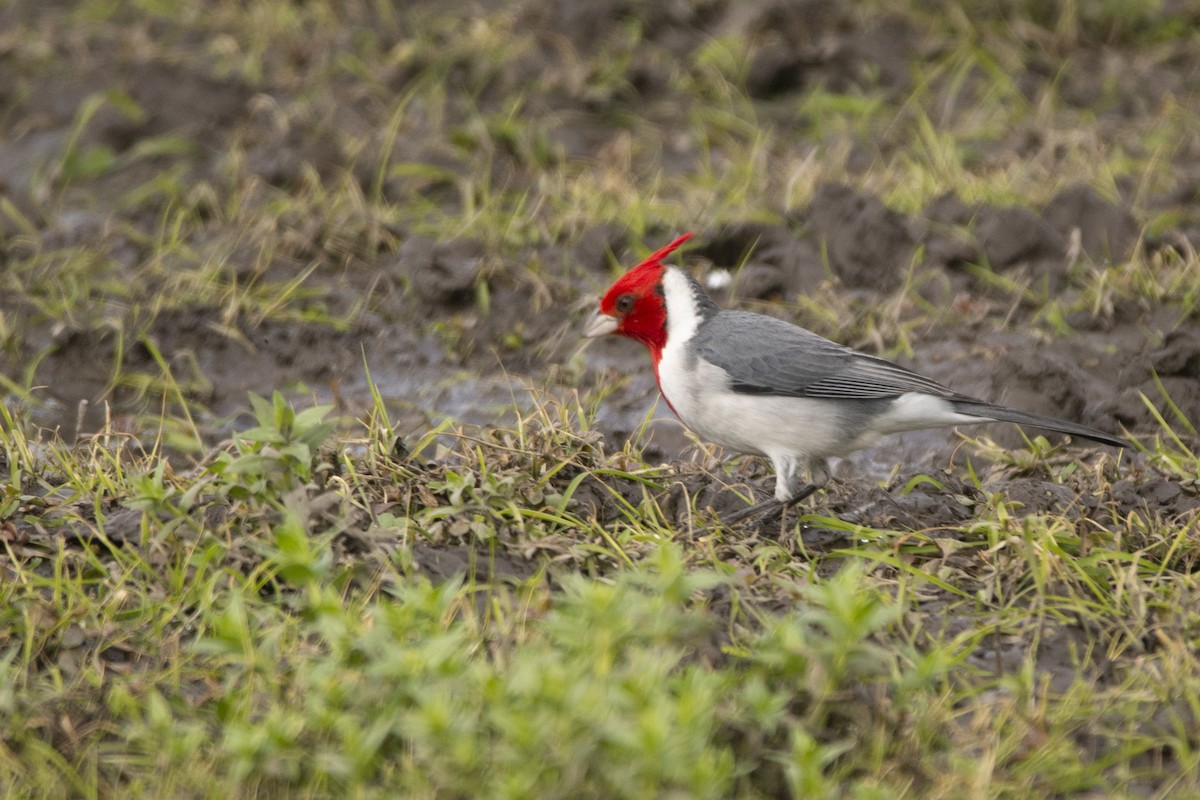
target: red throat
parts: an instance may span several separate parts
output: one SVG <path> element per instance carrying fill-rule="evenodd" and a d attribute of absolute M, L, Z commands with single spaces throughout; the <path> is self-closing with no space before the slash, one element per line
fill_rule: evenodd
<path fill-rule="evenodd" d="M 667 339 L 667 313 L 661 279 L 666 268 L 662 262 L 668 255 L 693 236 L 690 232 L 682 235 L 666 246 L 654 252 L 616 281 L 600 302 L 600 312 L 617 317 L 620 321 L 616 333 L 638 341 L 647 347 L 656 371 Z M 632 304 L 627 308 L 621 307 L 623 303 Z"/>
<path fill-rule="evenodd" d="M 673 412 L 674 408 L 662 389 L 659 373 L 659 366 L 667 339 L 667 312 L 662 281 L 666 267 L 661 261 L 694 235 L 689 232 L 680 236 L 666 246 L 654 252 L 618 279 L 610 288 L 600 302 L 600 313 L 616 318 L 619 322 L 614 333 L 641 342 L 649 351 L 660 392 Z"/>

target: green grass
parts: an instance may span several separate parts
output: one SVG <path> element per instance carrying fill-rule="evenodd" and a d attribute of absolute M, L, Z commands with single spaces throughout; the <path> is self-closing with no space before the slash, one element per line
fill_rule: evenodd
<path fill-rule="evenodd" d="M 1091 530 L 1067 515 L 1025 514 L 1001 495 L 984 492 L 971 522 L 955 530 L 900 532 L 848 526 L 833 518 L 808 517 L 808 526 L 846 532 L 845 546 L 801 553 L 783 542 L 714 527 L 693 507 L 693 528 L 662 524 L 669 485 L 704 477 L 693 469 L 648 468 L 626 451 L 609 453 L 589 433 L 585 408 L 548 402 L 512 429 L 456 430 L 436 461 L 398 456 L 384 410 L 337 435 L 327 407 L 295 412 L 278 396 L 255 402 L 258 421 L 199 469 L 178 473 L 156 454 L 133 455 L 119 440 L 33 441 L 19 418 L 2 427 L 7 480 L 3 518 L 3 783 L 20 780 L 22 796 L 131 792 L 155 796 L 469 795 L 484 784 L 497 796 L 866 796 L 950 796 L 986 788 L 987 796 L 1097 792 L 1135 796 L 1146 786 L 1186 793 L 1200 788 L 1195 752 L 1200 669 L 1191 654 L 1198 633 L 1195 522 L 1119 511 L 1112 527 Z M 1049 470 L 1101 492 L 1111 471 L 1036 450 L 1032 461 L 1000 469 Z M 429 581 L 427 560 L 438 550 L 465 554 L 458 579 Z M 600 504 L 579 501 L 582 484 Z"/>

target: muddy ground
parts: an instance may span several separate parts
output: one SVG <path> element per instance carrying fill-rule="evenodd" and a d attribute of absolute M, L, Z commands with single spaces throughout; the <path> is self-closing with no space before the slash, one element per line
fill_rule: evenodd
<path fill-rule="evenodd" d="M 187 36 L 153 23 L 143 33 L 165 37 L 162 47 L 133 47 L 110 29 L 59 38 L 65 12 L 51 4 L 16 2 L 0 7 L 0 30 L 19 22 L 47 36 L 39 49 L 7 39 L 0 48 L 0 196 L 9 210 L 0 221 L 0 271 L 42 270 L 10 280 L 0 302 L 6 338 L 0 368 L 14 386 L 38 387 L 24 399 L 41 421 L 71 434 L 80 400 L 89 401 L 83 433 L 103 425 L 105 411 L 138 434 L 162 404 L 158 349 L 214 442 L 245 418 L 246 394 L 283 387 L 362 413 L 369 404 L 364 362 L 387 400 L 398 427 L 414 437 L 446 415 L 481 425 L 505 420 L 531 403 L 527 387 L 617 386 L 601 406 L 598 427 L 614 448 L 639 427 L 656 394 L 644 352 L 627 341 L 598 341 L 579 357 L 578 329 L 590 303 L 624 264 L 678 232 L 660 224 L 637 236 L 621 223 L 580 221 L 553 240 L 496 248 L 485 235 L 438 236 L 393 226 L 370 240 L 302 216 L 279 220 L 294 241 L 267 263 L 222 235 L 230 214 L 215 209 L 187 243 L 193 261 L 221 257 L 228 274 L 246 281 L 293 276 L 310 263 L 305 303 L 343 324 L 231 312 L 223 302 L 174 301 L 169 280 L 141 269 L 155 253 L 162 208 L 109 202 L 173 169 L 185 184 L 220 187 L 236 150 L 242 176 L 283 195 L 300 190 L 306 175 L 349 176 L 368 192 L 375 175 L 373 132 L 388 125 L 384 111 L 348 77 L 339 91 L 313 99 L 269 59 L 259 82 L 215 69 L 207 57 L 189 58 Z M 889 208 L 879 197 L 838 181 L 822 182 L 807 203 L 765 222 L 758 215 L 701 226 L 684 262 L 698 272 L 737 270 L 731 288 L 717 291 L 721 303 L 761 309 L 835 335 L 828 321 L 798 314 L 797 300 L 820 289 L 854 313 L 893 301 L 907 281 L 932 308 L 952 310 L 906 332 L 913 351 L 897 359 L 969 395 L 1148 437 L 1159 430 L 1141 395 L 1164 407 L 1156 377 L 1185 416 L 1200 421 L 1200 327 L 1186 309 L 1125 298 L 1065 320 L 1062 335 L 1046 336 L 1037 301 L 1021 302 L 969 266 L 987 263 L 995 273 L 1043 298 L 1079 296 L 1094 271 L 1113 261 L 1191 258 L 1200 241 L 1200 139 L 1194 134 L 1170 154 L 1175 181 L 1148 194 L 1118 181 L 1119 196 L 1105 199 L 1082 180 L 1036 206 L 964 202 L 951 191 L 910 213 Z M 937 54 L 908 20 L 823 2 L 670 4 L 653 13 L 608 0 L 589 4 L 526 3 L 513 23 L 537 42 L 501 68 L 483 72 L 462 57 L 442 72 L 448 93 L 470 92 L 480 112 L 502 109 L 516 90 L 524 91 L 523 114 L 539 118 L 550 148 L 571 164 L 604 164 L 629 136 L 631 114 L 667 130 L 687 127 L 691 108 L 673 101 L 672 70 L 716 36 L 744 37 L 754 43 L 743 87 L 763 120 L 805 148 L 815 126 L 791 109 L 811 88 L 867 92 L 899 104 L 913 88 L 914 65 Z M 1033 54 L 1014 81 L 1031 101 L 1053 90 L 1069 108 L 1091 110 L 1089 135 L 1103 137 L 1171 96 L 1184 103 L 1200 98 L 1200 54 L 1183 45 L 1147 61 L 1134 43 L 1106 42 L 1102 31 L 1083 31 L 1068 52 Z M 912 471 L 941 469 L 961 444 L 951 433 L 900 436 L 839 470 L 856 499 L 829 498 L 829 509 L 874 524 L 925 527 L 961 520 L 952 492 L 896 496 L 875 485 L 899 462 Z M 452 181 L 479 168 L 479 159 L 448 146 L 438 130 L 417 120 L 395 144 L 409 161 L 435 165 L 444 179 L 394 174 L 381 187 L 386 202 L 402 203 L 414 194 L 451 211 L 463 202 Z M 585 55 L 603 47 L 640 15 L 648 44 L 631 55 L 617 90 L 601 97 L 569 79 L 565 51 Z M 87 302 L 56 314 L 45 286 L 56 282 L 54 255 L 83 245 L 97 255 Z M 1031 128 L 1002 132 L 978 156 L 983 162 L 1054 158 L 1055 143 Z M 492 179 L 509 187 L 536 187 L 539 172 L 517 143 L 487 159 Z M 692 444 L 660 405 L 645 452 L 650 462 L 677 459 Z M 686 139 L 670 137 L 652 156 L 667 175 L 696 170 L 707 154 Z M 374 78 L 394 94 L 427 77 L 430 66 L 419 61 L 379 65 Z M 54 174 L 65 150 L 113 156 L 115 167 L 64 179 Z M 904 142 L 850 137 L 850 166 L 863 170 Z M 127 115 L 108 103 L 80 124 L 84 104 L 107 91 L 130 97 L 144 113 Z M 1059 503 L 1055 489 L 1022 478 L 1005 489 Z M 193 145 L 132 159 L 141 144 L 177 140 Z M 894 343 L 863 333 L 848 343 L 886 353 Z M 1156 12 L 1195 22 L 1197 9 L 1181 2 Z M 343 135 L 360 132 L 367 145 L 350 153 Z M 1015 430 L 991 431 L 1002 445 L 1020 444 Z M 1170 212 L 1172 225 L 1151 232 L 1145 224 Z M 412 25 L 432 15 L 431 6 L 415 4 Z M 911 301 L 899 319 L 921 317 Z M 348 26 L 370 27 L 368 11 Z M 486 282 L 488 307 L 477 301 Z"/>

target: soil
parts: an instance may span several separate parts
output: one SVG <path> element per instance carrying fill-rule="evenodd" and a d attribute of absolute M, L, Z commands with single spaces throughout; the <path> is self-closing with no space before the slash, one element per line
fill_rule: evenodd
<path fill-rule="evenodd" d="M 416 434 L 447 414 L 469 423 L 492 424 L 531 404 L 526 392 L 570 371 L 585 307 L 610 279 L 612 259 L 632 263 L 631 234 L 617 225 L 580 230 L 573 243 L 536 244 L 501 256 L 473 238 L 444 241 L 396 230 L 375 252 L 338 266 L 323 262 L 305 284 L 335 316 L 369 296 L 368 306 L 343 328 L 315 322 L 241 319 L 229 326 L 217 307 L 174 307 L 154 317 L 142 343 L 127 343 L 118 332 L 136 330 L 131 309 L 97 309 L 97 320 L 43 322 L 26 298 L 0 297 L 0 313 L 19 331 L 0 356 L 0 372 L 19 383 L 29 368 L 46 404 L 42 420 L 71 429 L 80 400 L 89 401 L 84 431 L 101 425 L 106 400 L 119 416 L 154 404 L 112 381 L 114 371 L 155 374 L 157 347 L 218 433 L 247 411 L 246 392 L 300 386 L 355 413 L 370 405 L 363 363 L 388 400 L 399 428 Z M 1110 202 L 1082 184 L 1068 188 L 1042 207 L 967 203 L 949 194 L 910 214 L 889 207 L 881 198 L 838 183 L 818 186 L 809 205 L 773 224 L 750 218 L 699 231 L 688 261 L 711 269 L 741 269 L 721 302 L 761 301 L 791 320 L 794 300 L 826 282 L 866 304 L 881 302 L 904 283 L 917 252 L 929 302 L 963 309 L 962 319 L 913 332 L 914 358 L 900 360 L 968 395 L 1151 438 L 1160 430 L 1142 396 L 1164 409 L 1163 389 L 1186 418 L 1200 421 L 1200 336 L 1195 321 L 1165 309 L 1130 303 L 1068 321 L 1072 331 L 1049 340 L 1023 324 L 1034 309 L 998 307 L 996 290 L 964 267 L 980 263 L 1049 293 L 1078 292 L 1078 266 L 1127 259 L 1137 247 L 1164 257 L 1200 246 L 1200 148 L 1182 146 L 1173 153 L 1178 184 L 1134 204 L 1131 192 Z M 94 49 L 10 81 L 0 92 L 0 198 L 34 222 L 32 232 L 0 215 L 0 263 L 81 241 L 93 243 L 118 273 L 145 256 L 145 241 L 158 217 L 110 209 L 104 200 L 145 182 L 172 164 L 170 155 L 138 160 L 95 179 L 75 181 L 54 202 L 37 195 L 39 171 L 65 146 L 84 100 L 102 92 L 125 91 L 147 113 L 131 116 L 105 105 L 79 133 L 77 149 L 104 147 L 118 157 L 157 137 L 178 136 L 201 144 L 185 164 L 189 181 L 216 179 L 233 144 L 246 150 L 245 168 L 285 192 L 300 183 L 305 170 L 373 179 L 369 155 L 349 154 L 331 130 L 367 131 L 385 125 L 353 92 L 321 98 L 307 125 L 282 129 L 264 109 L 299 101 L 296 86 L 247 84 L 235 77 L 118 49 Z M 920 38 L 906 20 L 884 15 L 866 22 L 846 4 L 819 1 L 735 3 L 717 1 L 659 6 L 642 24 L 653 45 L 633 53 L 623 90 L 599 100 L 567 82 L 541 81 L 527 108 L 547 113 L 547 130 L 568 158 L 602 162 L 624 132 L 613 111 L 642 113 L 667 127 L 686 124 L 688 110 L 670 103 L 669 59 L 686 56 L 714 36 L 747 36 L 756 42 L 744 85 L 772 126 L 792 125 L 801 142 L 808 124 L 779 110 L 814 86 L 902 98 L 912 89 L 908 63 L 920 55 Z M 1138 116 L 1163 96 L 1196 97 L 1200 86 L 1200 53 L 1181 51 L 1149 63 L 1132 48 L 1107 45 L 1083 33 L 1065 58 L 1090 67 L 1067 72 L 1062 89 L 1068 103 L 1095 109 L 1095 135 Z M 899 495 L 876 484 L 897 463 L 916 470 L 949 463 L 960 444 L 949 432 L 906 435 L 852 460 L 837 473 L 849 496 L 833 495 L 827 509 L 875 524 L 925 528 L 960 523 L 967 512 L 953 496 L 967 488 Z M 561 66 L 564 36 L 577 53 L 590 53 L 634 11 L 626 1 L 580 4 L 529 2 L 516 14 L 542 45 L 513 59 L 499 75 L 474 76 L 469 63 L 450 71 L 448 91 L 470 88 L 482 110 L 500 109 L 513 89 Z M 636 344 L 599 341 L 584 351 L 581 384 L 620 383 L 601 408 L 598 427 L 614 446 L 639 428 L 656 395 L 646 356 Z M 467 174 L 472 165 L 417 129 L 398 144 L 407 159 L 435 165 L 449 175 Z M 649 428 L 648 459 L 677 460 L 693 443 L 660 405 Z M 384 196 L 404 197 L 419 179 L 423 195 L 450 208 L 461 201 L 451 179 L 389 177 Z M 1036 55 L 1014 81 L 1032 99 L 1062 77 L 1050 55 Z M 1039 131 L 1022 131 L 996 144 L 990 159 L 1018 158 L 1045 147 Z M 493 174 L 511 184 L 533 183 L 537 173 L 514 154 L 496 153 Z M 1006 485 L 1030 507 L 1066 500 L 1052 481 Z M 704 154 L 673 143 L 658 154 L 665 172 L 693 169 Z M 1175 227 L 1151 236 L 1141 228 L 1149 213 L 1173 210 Z M 9 20 L 36 18 L 42 4 L 17 2 L 0 11 Z M 1165 500 L 1143 489 L 1119 503 L 1192 503 L 1179 494 Z M 396 90 L 414 78 L 411 65 L 379 76 Z M 332 247 L 330 231 L 299 232 L 309 247 Z M 256 269 L 253 254 L 234 251 L 229 259 L 247 275 Z M 1019 433 L 1001 426 L 989 431 L 1001 444 L 1020 444 Z M 544 264 L 545 280 L 532 278 L 526 264 Z M 646 241 L 660 244 L 671 232 L 651 231 Z M 990 322 L 1007 314 L 1011 327 L 998 331 Z M 488 309 L 477 301 L 486 281 Z"/>

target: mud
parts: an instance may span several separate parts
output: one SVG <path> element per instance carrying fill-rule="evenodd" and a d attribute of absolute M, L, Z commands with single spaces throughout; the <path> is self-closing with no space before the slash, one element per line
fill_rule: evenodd
<path fill-rule="evenodd" d="M 902 217 L 889 209 L 876 198 L 859 193 L 845 185 L 827 184 L 818 188 L 805 217 L 816 242 L 822 244 L 831 269 L 844 286 L 851 289 L 870 289 L 885 293 L 899 288 L 912 258 L 915 244 Z"/>
<path fill-rule="evenodd" d="M 586 227 L 573 239 L 498 250 L 471 236 L 441 242 L 420 231 L 388 230 L 370 241 L 311 220 L 296 220 L 296 243 L 272 270 L 315 257 L 320 265 L 305 284 L 334 316 L 367 301 L 348 326 L 224 317 L 225 308 L 171 306 L 140 331 L 133 308 L 96 303 L 86 319 L 45 320 L 26 297 L 0 296 L 0 310 L 13 330 L 0 357 L 3 375 L 39 386 L 43 422 L 70 430 L 80 400 L 90 402 L 85 430 L 101 425 L 106 401 L 120 418 L 159 404 L 114 375 L 158 376 L 157 361 L 138 333 L 162 353 L 216 440 L 246 408 L 245 394 L 283 387 L 360 412 L 369 405 L 364 363 L 404 429 L 416 434 L 446 415 L 485 425 L 532 403 L 526 390 L 577 370 L 578 326 L 590 298 L 607 284 L 613 264 L 632 262 L 634 237 L 620 225 Z M 723 302 L 768 301 L 774 313 L 793 319 L 792 302 L 827 283 L 867 304 L 883 302 L 916 270 L 930 303 L 962 309 L 961 319 L 912 332 L 915 358 L 905 362 L 966 394 L 1147 437 L 1160 431 L 1142 396 L 1165 409 L 1164 391 L 1187 419 L 1200 421 L 1200 344 L 1195 321 L 1162 309 L 1126 305 L 1070 320 L 1071 332 L 1048 340 L 1021 326 L 1035 311 L 1008 307 L 1006 296 L 966 267 L 978 263 L 1042 293 L 1077 292 L 1079 272 L 1127 259 L 1138 249 L 1163 255 L 1200 245 L 1200 150 L 1183 147 L 1172 153 L 1179 181 L 1134 201 L 1132 186 L 1110 201 L 1083 184 L 1067 188 L 1042 207 L 966 203 L 947 194 L 913 214 L 889 208 L 880 198 L 837 183 L 817 187 L 811 204 L 774 222 L 735 220 L 700 229 L 689 260 L 705 268 L 737 271 Z M 357 93 L 309 99 L 282 78 L 253 87 L 192 60 L 136 55 L 118 48 L 80 45 L 84 52 L 18 78 L 0 94 L 0 194 L 33 223 L 31 231 L 0 215 L 0 256 L 8 263 L 85 241 L 102 246 L 108 278 L 120 281 L 145 255 L 158 216 L 146 209 L 112 210 L 104 201 L 176 168 L 187 183 L 214 182 L 234 166 L 284 191 L 298 188 L 309 169 L 325 177 L 351 174 L 367 192 L 376 178 L 373 145 L 350 153 L 341 137 L 378 130 L 388 121 Z M 688 110 L 669 103 L 672 70 L 714 36 L 746 36 L 754 43 L 743 81 L 766 123 L 792 126 L 799 142 L 811 125 L 782 106 L 815 87 L 900 99 L 913 89 L 909 61 L 921 55 L 921 38 L 905 19 L 884 15 L 866 21 L 843 3 L 702 3 L 645 11 L 641 23 L 652 45 L 631 54 L 626 79 L 605 97 L 569 80 L 565 52 L 598 53 L 617 39 L 634 6 L 613 0 L 586 4 L 531 3 L 518 10 L 517 28 L 536 32 L 535 45 L 494 73 L 461 57 L 448 72 L 447 92 L 470 92 L 481 110 L 500 111 L 518 87 L 564 157 L 604 163 L 623 134 L 619 113 L 639 114 L 669 127 L 686 125 Z M 1200 87 L 1200 55 L 1183 50 L 1150 62 L 1133 47 L 1105 46 L 1102 32 L 1083 30 L 1068 54 L 1035 53 L 1014 80 L 1032 102 L 1052 91 L 1060 77 L 1067 102 L 1096 111 L 1094 135 L 1135 118 L 1164 97 L 1194 97 Z M 618 443 L 639 428 L 656 393 L 644 353 L 630 343 L 607 341 L 590 346 L 570 383 L 619 385 L 601 407 L 598 425 L 609 440 Z M 381 191 L 396 200 L 419 194 L 449 210 L 462 204 L 455 182 L 478 168 L 472 156 L 448 146 L 418 121 L 396 142 L 394 158 L 436 166 L 436 174 L 387 176 Z M 93 178 L 77 178 L 51 199 L 41 172 L 75 131 L 78 151 L 100 148 L 118 158 L 169 136 L 193 143 L 185 156 L 166 150 Z M 898 463 L 919 467 L 948 462 L 959 443 L 950 433 L 904 436 L 849 463 L 838 475 L 876 479 Z M 867 519 L 925 526 L 961 523 L 962 509 L 917 492 L 870 499 Z M 510 186 L 535 186 L 538 164 L 518 142 L 491 154 L 488 179 Z M 646 455 L 653 460 L 676 460 L 692 443 L 661 406 L 650 424 Z M 995 142 L 988 159 L 1041 157 L 1053 146 L 1036 130 Z M 694 170 L 705 154 L 671 143 L 656 155 L 666 173 Z M 142 112 L 107 103 L 76 132 L 85 99 L 107 92 L 128 95 Z M 421 77 L 421 62 L 383 69 L 378 79 L 397 92 Z M 52 7 L 12 2 L 2 13 L 11 20 L 54 20 Z M 1172 208 L 1177 226 L 1143 237 L 1146 215 Z M 253 254 L 232 249 L 231 270 L 242 279 L 259 273 Z M 308 103 L 286 126 L 273 109 Z M 1015 430 L 989 429 L 1002 445 L 1021 443 Z M 201 249 L 220 236 L 217 223 L 191 243 Z M 969 74 L 959 90 L 967 100 L 981 79 Z M 885 151 L 898 145 L 885 139 L 854 144 Z M 245 150 L 245 161 L 233 166 L 227 156 L 234 145 Z M 650 230 L 644 238 L 652 244 L 670 233 Z M 538 278 L 525 266 L 544 265 Z"/>

